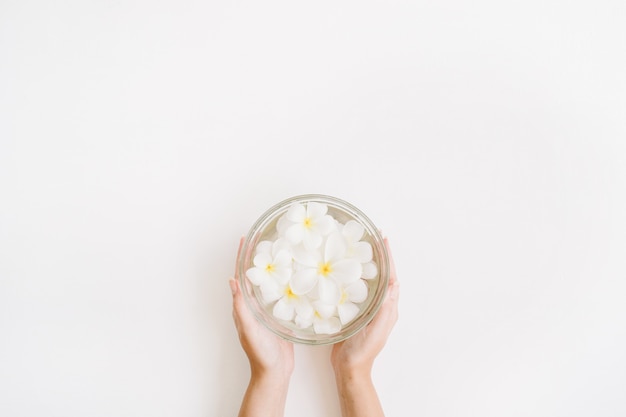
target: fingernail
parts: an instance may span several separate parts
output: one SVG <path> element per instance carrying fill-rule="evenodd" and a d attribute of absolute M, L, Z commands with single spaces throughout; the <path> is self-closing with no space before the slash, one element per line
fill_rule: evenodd
<path fill-rule="evenodd" d="M 229 284 L 231 289 L 231 293 L 234 295 L 236 293 L 237 289 L 237 284 L 234 278 L 232 277 L 230 277 L 229 280 Z"/>

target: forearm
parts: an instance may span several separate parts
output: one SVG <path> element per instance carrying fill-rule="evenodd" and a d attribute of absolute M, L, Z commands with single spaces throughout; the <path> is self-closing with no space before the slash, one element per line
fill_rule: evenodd
<path fill-rule="evenodd" d="M 289 383 L 289 378 L 281 375 L 259 374 L 253 373 L 250 380 L 248 387 L 244 396 L 239 414 L 239 417 L 283 417 Z"/>
<path fill-rule="evenodd" d="M 370 370 L 343 370 L 335 369 L 335 375 L 342 417 L 384 417 L 384 413 L 371 378 L 371 374 Z"/>

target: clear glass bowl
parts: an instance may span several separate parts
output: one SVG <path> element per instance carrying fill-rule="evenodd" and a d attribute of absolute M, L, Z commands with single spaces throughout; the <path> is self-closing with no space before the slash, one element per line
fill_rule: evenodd
<path fill-rule="evenodd" d="M 377 312 L 383 302 L 389 279 L 389 258 L 383 238 L 379 230 L 363 212 L 351 204 L 336 197 L 317 194 L 307 194 L 292 197 L 278 203 L 266 211 L 252 226 L 242 246 L 237 267 L 237 276 L 246 302 L 256 318 L 272 332 L 285 339 L 295 343 L 314 345 L 320 345 L 336 343 L 349 338 L 369 323 Z M 368 287 L 367 297 L 362 303 L 355 303 L 359 308 L 359 312 L 354 319 L 342 326 L 338 332 L 327 334 L 318 334 L 311 327 L 303 329 L 295 325 L 293 321 L 280 320 L 272 314 L 272 306 L 263 302 L 259 287 L 253 284 L 246 276 L 246 271 L 254 266 L 253 262 L 258 242 L 266 240 L 274 241 L 278 237 L 277 222 L 289 209 L 294 203 L 307 204 L 311 202 L 322 203 L 328 207 L 328 212 L 335 220 L 343 224 L 351 220 L 358 222 L 364 229 L 364 234 L 361 240 L 370 243 L 372 248 L 372 261 L 377 265 L 377 275 L 372 279 L 364 280 Z"/>

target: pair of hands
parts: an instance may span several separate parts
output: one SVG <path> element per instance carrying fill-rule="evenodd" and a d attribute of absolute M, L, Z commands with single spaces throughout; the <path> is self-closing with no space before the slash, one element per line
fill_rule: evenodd
<path fill-rule="evenodd" d="M 395 267 L 387 238 L 385 244 L 390 255 L 390 277 L 388 289 L 385 300 L 374 319 L 363 329 L 348 339 L 333 345 L 330 359 L 336 375 L 342 373 L 370 374 L 374 360 L 383 348 L 398 318 L 398 308 L 399 288 Z M 293 344 L 275 335 L 259 323 L 246 306 L 238 281 L 231 278 L 230 285 L 233 297 L 233 318 L 239 337 L 241 345 L 249 360 L 253 377 L 271 375 L 276 377 L 289 379 L 294 367 L 294 353 Z M 241 250 L 241 241 L 237 258 Z"/>

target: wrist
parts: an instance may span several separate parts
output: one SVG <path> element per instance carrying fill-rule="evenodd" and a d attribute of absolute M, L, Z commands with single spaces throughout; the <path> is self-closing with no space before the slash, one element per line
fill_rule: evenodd
<path fill-rule="evenodd" d="M 292 371 L 291 369 L 263 368 L 251 366 L 251 380 L 262 383 L 266 382 L 274 384 L 288 384 L 291 377 Z"/>
<path fill-rule="evenodd" d="M 344 362 L 337 364 L 333 362 L 333 368 L 336 380 L 361 381 L 367 379 L 371 379 L 371 372 L 372 368 L 371 364 L 365 363 L 353 363 Z"/>
<path fill-rule="evenodd" d="M 252 368 L 250 379 L 239 414 L 240 417 L 278 417 L 284 415 L 284 410 L 289 387 L 290 374 L 286 374 L 277 370 L 257 369 Z"/>

